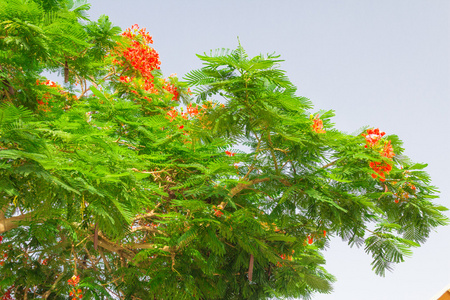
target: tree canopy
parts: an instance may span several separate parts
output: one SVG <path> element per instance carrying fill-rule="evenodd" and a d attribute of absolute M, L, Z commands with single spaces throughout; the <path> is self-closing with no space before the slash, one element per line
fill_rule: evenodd
<path fill-rule="evenodd" d="M 250 57 L 239 43 L 236 50 L 220 49 L 198 56 L 204 67 L 188 73 L 181 82 L 173 75 L 165 78 L 160 69 L 159 55 L 151 45 L 153 41 L 146 29 L 135 25 L 123 32 L 104 15 L 94 22 L 87 17 L 88 4 L 83 1 L 42 0 L 0 0 L 0 260 L 0 295 L 5 299 L 146 299 L 243 299 L 308 298 L 314 293 L 330 293 L 334 277 L 325 270 L 322 251 L 329 246 L 329 237 L 340 237 L 351 246 L 356 245 L 373 257 L 373 270 L 381 275 L 412 253 L 411 249 L 425 242 L 431 230 L 447 223 L 443 207 L 432 203 L 438 192 L 424 170 L 426 164 L 415 163 L 405 156 L 401 140 L 376 128 L 362 128 L 357 136 L 338 131 L 331 122 L 333 111 L 314 112 L 309 99 L 297 95 L 295 87 L 280 68 L 280 57 L 273 54 Z M 61 73 L 62 85 L 47 79 L 44 74 L 49 71 Z"/>

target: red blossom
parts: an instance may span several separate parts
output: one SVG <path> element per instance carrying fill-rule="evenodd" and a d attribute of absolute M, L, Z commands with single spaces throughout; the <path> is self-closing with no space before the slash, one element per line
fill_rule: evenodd
<path fill-rule="evenodd" d="M 385 180 L 385 175 L 389 173 L 392 169 L 392 167 L 389 163 L 383 162 L 370 162 L 370 166 L 376 173 L 377 174 L 373 173 L 371 175 L 374 179 L 378 177 L 379 176 L 380 181 L 384 182 Z"/>
<path fill-rule="evenodd" d="M 219 210 L 214 208 L 213 211 L 214 209 L 214 215 L 218 217 L 222 216 L 224 213 L 223 212 Z"/>
<path fill-rule="evenodd" d="M 80 279 L 78 275 L 76 275 L 78 276 L 74 275 L 68 280 L 68 284 L 74 286 L 78 285 Z"/>
<path fill-rule="evenodd" d="M 198 105 L 195 107 L 193 107 L 190 103 L 189 106 L 187 108 L 187 112 L 190 116 L 194 116 L 198 115 Z"/>
<path fill-rule="evenodd" d="M 153 48 L 147 45 L 153 43 L 152 37 L 148 33 L 145 28 L 139 29 L 139 25 L 135 24 L 130 28 L 125 30 L 125 31 L 122 35 L 130 40 L 131 45 L 123 50 L 118 47 L 116 49 L 116 56 L 125 58 L 125 61 L 121 61 L 117 59 L 113 59 L 113 63 L 123 66 L 127 63 L 136 71 L 141 75 L 144 80 L 142 88 L 148 92 L 157 94 L 158 92 L 154 87 L 152 71 L 156 69 L 160 69 L 160 65 L 159 54 Z M 131 82 L 131 79 L 126 76 L 121 76 L 119 80 L 124 83 Z"/>
<path fill-rule="evenodd" d="M 174 110 L 170 110 L 168 113 L 167 111 L 167 114 L 170 118 L 170 122 L 172 122 L 177 116 L 178 115 L 178 111 L 177 111 L 173 109 Z"/>
<path fill-rule="evenodd" d="M 384 147 L 381 152 L 381 155 L 385 157 L 390 158 L 394 157 L 395 155 L 393 148 L 391 144 L 391 141 L 389 141 Z"/>
<path fill-rule="evenodd" d="M 367 130 L 367 134 L 363 134 L 361 135 L 365 137 L 367 143 L 365 147 L 367 148 L 368 146 L 372 147 L 376 145 L 379 140 L 385 135 L 385 132 L 379 132 L 381 131 L 377 128 L 375 129 L 369 129 Z"/>
<path fill-rule="evenodd" d="M 327 132 L 323 129 L 323 121 L 319 118 L 319 114 L 318 114 L 314 117 L 313 121 L 313 125 L 312 126 L 313 130 L 317 133 L 323 133 Z"/>
<path fill-rule="evenodd" d="M 178 101 L 179 94 L 176 86 L 170 83 L 166 82 L 163 86 L 163 90 L 164 89 L 173 95 L 172 100 L 176 101 L 177 99 Z"/>
<path fill-rule="evenodd" d="M 225 154 L 229 156 L 230 156 L 230 157 L 235 155 L 236 154 L 227 150 L 226 152 L 225 150 Z"/>

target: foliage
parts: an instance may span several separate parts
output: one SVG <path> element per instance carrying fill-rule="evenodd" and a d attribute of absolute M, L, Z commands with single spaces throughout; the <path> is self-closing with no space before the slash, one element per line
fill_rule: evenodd
<path fill-rule="evenodd" d="M 331 123 L 332 111 L 311 113 L 312 105 L 308 98 L 296 96 L 296 89 L 279 67 L 280 57 L 273 55 L 249 57 L 240 45 L 236 50 L 221 50 L 198 56 L 204 63 L 203 69 L 191 71 L 181 83 L 174 75 L 163 79 L 158 53 L 150 46 L 153 42 L 147 31 L 135 25 L 123 33 L 104 16 L 91 23 L 86 14 L 89 5 L 82 1 L 18 0 L 0 0 L 0 100 L 0 231 L 3 235 L 0 241 L 0 289 L 4 299 L 63 299 L 81 297 L 93 299 L 259 299 L 299 297 L 308 298 L 314 292 L 329 293 L 334 279 L 324 268 L 323 250 L 332 236 L 339 236 L 351 245 L 363 246 L 373 258 L 373 269 L 380 275 L 410 254 L 412 248 L 424 243 L 431 230 L 448 222 L 442 213 L 445 208 L 432 203 L 437 193 L 424 169 L 426 165 L 413 163 L 404 154 L 400 139 L 371 128 L 356 136 L 337 131 Z M 63 86 L 44 78 L 44 71 L 59 71 L 66 81 Z M 195 88 L 193 98 L 188 86 Z"/>

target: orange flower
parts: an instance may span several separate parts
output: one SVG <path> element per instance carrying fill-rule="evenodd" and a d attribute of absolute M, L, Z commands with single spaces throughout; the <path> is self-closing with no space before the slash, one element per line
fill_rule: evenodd
<path fill-rule="evenodd" d="M 187 112 L 190 116 L 194 116 L 198 115 L 198 104 L 196 107 L 192 107 L 192 106 L 190 103 L 189 106 L 187 108 Z"/>
<path fill-rule="evenodd" d="M 370 162 L 370 166 L 376 173 L 377 174 L 373 173 L 371 174 L 372 178 L 376 178 L 379 176 L 380 181 L 384 182 L 385 180 L 385 173 L 387 174 L 392 170 L 392 166 L 390 164 L 383 162 Z"/>
<path fill-rule="evenodd" d="M 222 216 L 224 213 L 221 211 L 214 208 L 213 211 L 214 209 L 214 215 L 218 217 Z"/>
<path fill-rule="evenodd" d="M 78 285 L 79 281 L 79 279 L 80 279 L 78 275 L 76 276 L 77 275 L 73 275 L 71 279 L 68 280 L 69 285 L 75 286 Z"/>
<path fill-rule="evenodd" d="M 229 156 L 230 156 L 230 157 L 235 155 L 235 153 L 229 151 L 225 151 L 225 154 Z"/>
<path fill-rule="evenodd" d="M 367 130 L 367 134 L 363 134 L 361 135 L 365 137 L 367 143 L 365 147 L 367 148 L 368 146 L 372 147 L 376 145 L 379 140 L 385 135 L 385 132 L 379 132 L 381 131 L 377 128 L 375 129 L 369 129 Z"/>
<path fill-rule="evenodd" d="M 170 118 L 170 122 L 171 122 L 177 117 L 178 113 L 177 111 L 173 109 L 174 110 L 169 110 L 171 111 L 167 112 L 167 114 Z"/>
<path fill-rule="evenodd" d="M 172 100 L 176 101 L 177 99 L 178 101 L 179 94 L 176 87 L 173 84 L 166 82 L 164 86 L 163 84 L 163 89 L 164 89 L 173 95 Z"/>
<path fill-rule="evenodd" d="M 317 133 L 323 133 L 327 132 L 323 129 L 323 121 L 319 118 L 319 114 L 318 114 L 314 117 L 313 122 L 313 126 L 312 124 L 313 130 Z"/>
<path fill-rule="evenodd" d="M 393 150 L 393 148 L 391 144 L 391 141 L 389 141 L 384 147 L 382 151 L 381 150 L 381 155 L 388 158 L 391 158 L 396 155 L 395 154 Z"/>

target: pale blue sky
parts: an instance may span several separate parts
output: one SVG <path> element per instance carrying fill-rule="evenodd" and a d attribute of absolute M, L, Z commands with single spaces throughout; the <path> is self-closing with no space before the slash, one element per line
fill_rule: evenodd
<path fill-rule="evenodd" d="M 238 35 L 242 44 L 250 55 L 277 52 L 285 61 L 282 65 L 292 81 L 299 89 L 298 94 L 310 98 L 317 109 L 334 109 L 337 115 L 334 120 L 338 129 L 352 133 L 365 125 L 377 127 L 389 134 L 398 134 L 404 141 L 407 154 L 415 161 L 429 163 L 428 171 L 442 193 L 437 202 L 450 207 L 450 190 L 448 182 L 449 155 L 450 71 L 450 0 L 343 0 L 339 1 L 283 0 L 276 1 L 260 0 L 191 0 L 187 1 L 117 0 L 92 0 L 91 18 L 96 19 L 102 14 L 109 15 L 112 22 L 124 29 L 136 23 L 147 28 L 155 41 L 154 47 L 160 54 L 164 74 L 176 73 L 181 77 L 187 72 L 202 66 L 195 55 L 217 48 L 236 48 Z M 364 254 L 364 249 L 351 249 L 341 242 L 334 239 L 331 249 L 326 252 L 327 269 L 338 278 L 333 295 L 317 295 L 314 300 L 388 300 L 393 299 L 428 300 L 450 283 L 450 225 L 435 232 L 425 245 L 415 250 L 413 255 L 384 278 L 377 277 L 371 270 L 371 258 Z"/>

